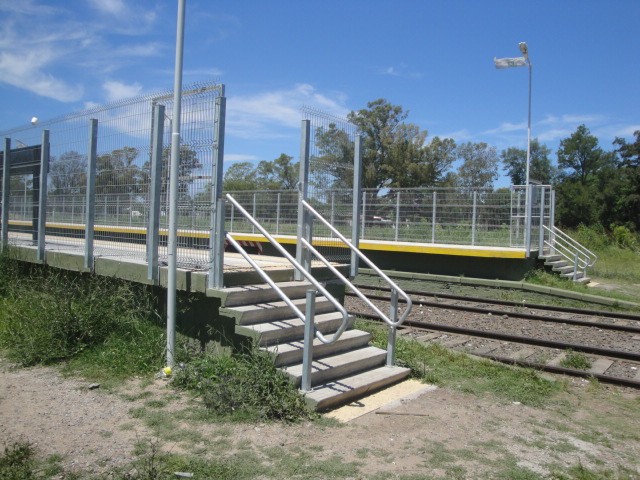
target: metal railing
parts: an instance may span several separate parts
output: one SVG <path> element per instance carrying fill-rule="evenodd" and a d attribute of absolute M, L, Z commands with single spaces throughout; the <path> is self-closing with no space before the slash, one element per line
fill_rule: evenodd
<path fill-rule="evenodd" d="M 597 255 L 588 249 L 561 230 L 554 226 L 550 228 L 542 224 L 543 229 L 549 234 L 549 240 L 543 240 L 542 253 L 547 247 L 550 254 L 558 254 L 573 266 L 573 270 L 572 279 L 576 281 L 578 272 L 586 276 L 586 269 L 593 266 L 597 260 Z"/>
<path fill-rule="evenodd" d="M 239 204 L 230 194 L 226 194 L 226 198 L 288 261 L 324 296 L 329 300 L 343 317 L 343 321 L 337 331 L 329 339 L 316 330 L 312 333 L 310 327 L 313 320 L 314 309 L 310 304 L 314 301 L 315 295 L 307 295 L 307 311 L 303 313 L 241 246 L 230 234 L 226 232 L 226 237 L 229 242 L 276 292 L 279 296 L 305 324 L 305 334 L 303 358 L 305 362 L 303 369 L 302 390 L 307 392 L 310 388 L 310 373 L 312 354 L 309 350 L 311 348 L 310 335 L 315 335 L 322 343 L 332 343 L 338 340 L 346 328 L 349 319 L 348 314 L 342 305 L 313 276 L 310 271 L 306 269 L 273 238 L 260 223 Z M 300 239 L 304 246 L 340 280 L 348 287 L 364 302 L 390 327 L 387 352 L 387 366 L 392 366 L 395 362 L 395 343 L 397 327 L 402 324 L 412 309 L 412 302 L 409 296 L 401 289 L 306 201 L 302 200 L 302 206 L 327 228 L 390 286 L 392 290 L 390 316 L 386 315 L 376 306 L 343 274 L 305 238 Z M 402 315 L 398 316 L 398 302 L 400 296 L 406 301 L 406 308 Z"/>
<path fill-rule="evenodd" d="M 387 349 L 387 366 L 392 366 L 395 362 L 395 345 L 396 331 L 397 327 L 403 323 L 412 309 L 412 300 L 406 293 L 381 270 L 374 264 L 355 246 L 346 238 L 305 200 L 302 200 L 302 206 L 327 228 L 361 260 L 365 263 L 381 278 L 391 287 L 391 300 L 390 317 L 386 315 L 377 307 L 347 278 L 333 265 L 324 258 L 312 245 L 306 238 L 300 238 L 305 248 L 307 248 L 335 275 L 378 315 L 390 328 Z M 402 315 L 398 318 L 398 302 L 400 296 L 406 301 L 406 309 Z"/>

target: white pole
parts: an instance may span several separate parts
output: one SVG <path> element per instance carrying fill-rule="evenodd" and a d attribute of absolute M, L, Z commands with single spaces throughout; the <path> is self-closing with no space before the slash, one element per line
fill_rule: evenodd
<path fill-rule="evenodd" d="M 174 354 L 177 306 L 176 278 L 177 270 L 177 226 L 178 204 L 178 184 L 180 153 L 181 100 L 182 92 L 182 80 L 185 4 L 187 0 L 178 0 L 176 47 L 174 74 L 174 90 L 171 147 L 170 189 L 169 193 L 170 203 L 169 208 L 168 255 L 167 309 L 167 341 L 166 364 L 170 367 L 174 366 Z"/>
<path fill-rule="evenodd" d="M 525 202 L 526 216 L 527 239 L 526 246 L 527 250 L 526 254 L 528 258 L 530 254 L 530 242 L 532 223 L 532 210 L 531 206 L 532 198 L 531 192 L 529 187 L 530 181 L 530 167 L 531 145 L 531 105 L 532 65 L 528 53 L 528 49 L 526 49 L 525 57 L 526 59 L 529 71 L 528 100 L 528 117 L 527 140 L 526 174 L 526 197 Z"/>

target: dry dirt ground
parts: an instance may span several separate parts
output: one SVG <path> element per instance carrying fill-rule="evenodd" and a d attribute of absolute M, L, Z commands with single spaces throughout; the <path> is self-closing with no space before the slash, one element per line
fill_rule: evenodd
<path fill-rule="evenodd" d="M 506 478 L 556 478 L 552 475 L 580 465 L 593 471 L 616 472 L 615 478 L 640 478 L 640 400 L 637 391 L 615 390 L 581 381 L 572 382 L 567 392 L 542 409 L 487 397 L 481 398 L 445 388 L 439 388 L 397 405 L 364 415 L 341 425 L 328 422 L 306 422 L 298 425 L 266 424 L 212 424 L 185 413 L 201 408 L 194 401 L 170 388 L 166 380 L 158 379 L 152 382 L 136 379 L 111 391 L 102 388 L 88 389 L 91 381 L 63 378 L 52 368 L 13 369 L 0 358 L 0 445 L 20 440 L 33 443 L 40 455 L 59 455 L 66 472 L 79 472 L 82 479 L 96 474 L 103 478 L 116 467 L 128 465 L 139 453 L 141 444 L 153 444 L 163 451 L 207 458 L 251 458 L 260 462 L 273 462 L 275 455 L 294 458 L 307 455 L 310 460 L 297 470 L 301 478 Z M 313 472 L 324 459 L 353 465 L 348 474 Z"/>

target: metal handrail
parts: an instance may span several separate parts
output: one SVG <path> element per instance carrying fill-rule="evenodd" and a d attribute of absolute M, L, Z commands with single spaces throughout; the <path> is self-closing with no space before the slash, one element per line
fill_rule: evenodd
<path fill-rule="evenodd" d="M 395 321 L 391 320 L 382 312 L 343 275 L 325 260 L 319 253 L 306 239 L 302 238 L 303 244 L 308 248 L 335 274 L 362 300 L 386 323 L 391 327 L 396 327 L 402 324 L 412 310 L 412 300 L 406 293 L 381 270 L 374 264 L 356 247 L 346 238 L 305 200 L 301 204 L 315 217 L 328 228 L 365 263 L 373 270 L 400 296 L 406 301 L 406 308 L 403 314 Z M 397 304 L 393 307 L 397 310 Z M 392 316 L 397 316 L 393 313 Z"/>
<path fill-rule="evenodd" d="M 574 250 L 570 253 L 580 253 L 585 259 L 585 268 L 593 266 L 597 260 L 597 255 L 585 247 L 560 229 L 554 226 L 550 228 L 545 225 L 541 226 L 551 234 L 550 238 L 557 240 L 557 236 L 569 246 L 564 248 L 569 251 L 571 246 Z M 550 242 L 543 242 L 551 248 L 556 249 L 555 243 L 552 244 L 550 239 Z M 567 259 L 572 260 L 561 252 L 558 252 Z"/>
<path fill-rule="evenodd" d="M 552 229 L 542 224 L 543 229 L 549 231 L 549 241 L 543 241 L 543 244 L 548 246 L 550 250 L 565 258 L 569 262 L 573 264 L 573 273 L 572 278 L 576 281 L 578 269 L 585 276 L 587 268 L 593 266 L 597 260 L 597 256 L 574 239 L 553 225 Z"/>
<path fill-rule="evenodd" d="M 342 323 L 335 333 L 329 338 L 325 337 L 320 331 L 316 330 L 315 335 L 322 343 L 329 344 L 333 343 L 338 340 L 346 328 L 349 320 L 349 316 L 343 305 L 331 294 L 293 257 L 264 228 L 261 224 L 238 203 L 230 194 L 225 194 L 226 198 L 245 216 L 249 222 L 253 224 L 276 249 L 324 296 L 333 304 L 336 309 L 342 316 Z M 225 236 L 236 249 L 249 263 L 257 272 L 276 292 L 280 297 L 294 312 L 304 323 L 306 320 L 306 316 L 276 284 L 257 263 L 253 261 L 247 252 L 233 239 L 228 232 Z M 318 257 L 324 262 L 324 257 Z"/>

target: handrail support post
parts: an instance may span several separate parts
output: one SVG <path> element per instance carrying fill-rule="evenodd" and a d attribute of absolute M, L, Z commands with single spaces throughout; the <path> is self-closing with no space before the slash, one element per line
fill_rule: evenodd
<path fill-rule="evenodd" d="M 301 390 L 308 393 L 311 389 L 311 377 L 313 357 L 313 342 L 315 335 L 315 324 L 314 320 L 315 316 L 315 311 L 316 291 L 312 289 L 308 289 L 306 293 L 306 300 L 305 321 L 303 351 L 303 362 L 301 386 Z"/>
<path fill-rule="evenodd" d="M 395 324 L 398 319 L 398 301 L 399 297 L 398 292 L 394 287 L 391 291 L 390 319 L 394 324 L 389 326 L 389 330 L 387 350 L 387 355 L 386 366 L 391 367 L 395 365 L 395 354 L 396 338 L 397 328 Z"/>

